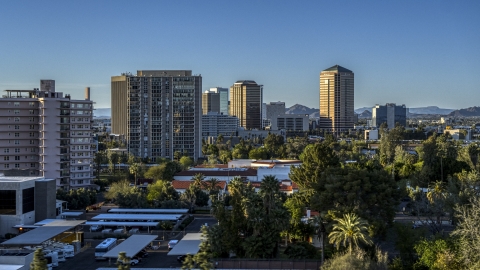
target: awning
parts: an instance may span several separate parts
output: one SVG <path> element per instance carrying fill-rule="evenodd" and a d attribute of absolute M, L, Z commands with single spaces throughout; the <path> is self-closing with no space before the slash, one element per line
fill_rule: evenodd
<path fill-rule="evenodd" d="M 153 241 L 159 236 L 156 235 L 132 235 L 120 244 L 115 247 L 102 256 L 108 258 L 118 258 L 119 252 L 126 252 L 126 256 L 130 258 L 134 257 L 136 255 L 149 244 Z"/>
<path fill-rule="evenodd" d="M 77 220 L 73 221 L 61 220 L 56 220 L 45 225 L 19 235 L 0 244 L 0 246 L 24 246 L 31 245 L 35 246 L 40 245 L 44 242 L 48 240 L 85 222 L 85 220 Z"/>
<path fill-rule="evenodd" d="M 198 253 L 200 244 L 202 240 L 201 241 L 201 237 L 202 233 L 188 233 L 177 243 L 167 255 L 184 255 L 189 254 L 194 255 Z"/>

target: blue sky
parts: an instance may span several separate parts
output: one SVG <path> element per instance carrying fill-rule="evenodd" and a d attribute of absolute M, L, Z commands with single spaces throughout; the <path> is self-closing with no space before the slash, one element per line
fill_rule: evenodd
<path fill-rule="evenodd" d="M 69 93 L 75 98 L 82 98 L 84 86 L 90 86 L 97 108 L 110 107 L 110 77 L 124 72 L 145 69 L 188 69 L 203 76 L 203 90 L 218 86 L 229 87 L 237 80 L 250 79 L 264 85 L 264 102 L 285 101 L 288 107 L 297 103 L 318 108 L 320 71 L 336 64 L 346 67 L 355 73 L 355 108 L 391 103 L 404 104 L 409 108 L 433 105 L 455 109 L 480 105 L 480 1 L 319 1 L 4 1 L 0 10 L 0 89 L 30 89 L 39 86 L 39 79 L 55 79 L 57 90 Z"/>

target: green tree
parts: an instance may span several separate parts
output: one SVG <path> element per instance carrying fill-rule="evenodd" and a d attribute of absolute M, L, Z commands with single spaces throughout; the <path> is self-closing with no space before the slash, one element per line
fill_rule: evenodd
<path fill-rule="evenodd" d="M 123 193 L 118 193 L 116 197 L 116 202 L 120 207 L 125 208 L 147 208 L 148 206 L 147 197 L 146 199 L 145 193 L 138 188 L 136 187 L 131 187 L 127 192 Z"/>
<path fill-rule="evenodd" d="M 333 225 L 333 228 L 329 235 L 329 242 L 336 245 L 337 249 L 339 249 L 340 245 L 346 246 L 348 245 L 349 254 L 352 254 L 354 244 L 358 249 L 359 241 L 361 241 L 368 245 L 372 245 L 372 241 L 369 239 L 368 230 L 368 223 L 353 213 L 344 214 L 342 218 L 336 218 L 334 219 L 337 223 Z"/>
<path fill-rule="evenodd" d="M 66 191 L 62 189 L 58 189 L 56 196 L 57 199 L 66 201 L 69 209 L 84 209 L 88 206 L 96 203 L 97 197 L 97 192 L 94 190 L 90 190 L 82 188 L 77 189 L 73 189 Z"/>
<path fill-rule="evenodd" d="M 126 252 L 122 251 L 120 252 L 119 253 L 117 263 L 117 269 L 120 270 L 129 270 L 130 268 L 130 259 L 126 256 Z"/>
<path fill-rule="evenodd" d="M 123 180 L 116 183 L 113 183 L 110 188 L 104 195 L 106 199 L 110 200 L 114 200 L 116 199 L 118 194 L 121 193 L 127 193 L 131 189 L 129 181 L 125 180 Z"/>
<path fill-rule="evenodd" d="M 140 164 L 138 163 L 134 163 L 130 165 L 129 168 L 130 173 L 134 175 L 134 185 L 137 186 L 137 174 L 139 173 L 140 169 Z"/>
<path fill-rule="evenodd" d="M 283 158 L 285 149 L 284 148 L 284 136 L 280 135 L 269 133 L 267 137 L 264 140 L 264 147 L 267 151 L 268 153 L 268 157 L 266 158 Z"/>
<path fill-rule="evenodd" d="M 438 238 L 434 238 L 430 240 L 424 239 L 417 243 L 414 248 L 418 255 L 419 259 L 417 263 L 415 268 L 421 268 L 418 266 L 424 266 L 429 269 L 442 270 L 458 269 L 462 269 L 461 263 L 459 262 L 458 257 L 455 253 L 455 248 L 451 240 L 447 239 Z"/>
<path fill-rule="evenodd" d="M 119 163 L 120 157 L 117 152 L 112 151 L 108 151 L 108 155 L 109 166 L 111 170 L 113 173 L 114 175 L 116 172 L 115 165 Z"/>
<path fill-rule="evenodd" d="M 461 262 L 465 265 L 467 269 L 480 269 L 480 198 L 476 196 L 472 196 L 469 204 L 461 205 L 457 206 L 455 210 L 458 223 L 452 234 L 459 239 L 458 248 L 459 246 L 459 257 Z"/>
<path fill-rule="evenodd" d="M 264 148 L 260 147 L 262 148 L 253 148 L 249 153 L 249 157 L 250 159 L 263 160 L 268 159 L 269 155 L 268 151 Z"/>
<path fill-rule="evenodd" d="M 171 161 L 167 161 L 155 166 L 150 167 L 144 175 L 144 177 L 156 180 L 165 180 L 172 181 L 174 177 L 175 173 L 180 172 L 182 168 L 181 167 L 177 162 Z"/>
<path fill-rule="evenodd" d="M 156 207 L 160 206 L 162 202 L 172 200 L 178 200 L 180 197 L 178 193 L 173 187 L 171 183 L 171 182 L 163 180 L 157 180 L 156 182 L 150 185 L 148 185 L 147 190 L 147 198 L 148 202 Z"/>
<path fill-rule="evenodd" d="M 47 261 L 44 256 L 44 254 L 42 248 L 37 248 L 34 253 L 32 262 L 30 264 L 30 270 L 46 270 L 48 269 L 47 265 Z"/>
<path fill-rule="evenodd" d="M 97 151 L 94 155 L 94 160 L 95 168 L 96 172 L 97 180 L 100 180 L 100 175 L 102 164 L 104 164 L 105 160 L 105 152 L 103 151 Z"/>
<path fill-rule="evenodd" d="M 192 167 L 193 161 L 190 157 L 186 156 L 182 156 L 180 159 L 179 163 L 182 167 L 184 169 L 188 169 L 191 165 Z"/>
<path fill-rule="evenodd" d="M 201 231 L 202 233 L 201 242 L 199 246 L 199 250 L 197 254 L 194 256 L 194 260 L 198 268 L 204 270 L 209 270 L 214 268 L 211 259 L 212 259 L 212 255 L 210 245 L 208 234 L 208 227 L 206 226 L 202 226 Z"/>

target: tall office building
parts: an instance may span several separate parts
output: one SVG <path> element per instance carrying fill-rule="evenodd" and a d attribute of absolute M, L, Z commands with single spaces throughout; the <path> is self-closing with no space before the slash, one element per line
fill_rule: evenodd
<path fill-rule="evenodd" d="M 236 83 L 230 87 L 230 111 L 229 115 L 238 117 L 240 122 L 240 126 L 246 129 L 262 129 L 262 114 L 263 92 L 263 85 L 258 85 L 255 81 L 247 80 L 236 81 Z"/>
<path fill-rule="evenodd" d="M 198 75 L 192 75 L 192 70 L 139 70 L 136 75 L 126 73 L 119 76 L 112 76 L 111 82 L 112 133 L 125 135 L 127 142 L 128 152 L 138 157 L 149 158 L 154 161 L 158 158 L 173 158 L 175 152 L 181 152 L 196 160 L 201 154 L 201 117 L 202 113 L 201 98 L 202 77 Z"/>
<path fill-rule="evenodd" d="M 407 110 L 405 105 L 398 106 L 394 103 L 388 103 L 384 106 L 378 105 L 372 108 L 372 126 L 379 127 L 381 124 L 386 123 L 389 129 L 394 128 L 397 122 L 398 123 L 406 128 L 406 118 Z"/>
<path fill-rule="evenodd" d="M 93 110 L 93 103 L 90 99 L 90 88 L 85 88 L 85 100 L 74 100 L 68 95 L 55 91 L 55 80 L 41 80 L 40 89 L 36 88 L 32 90 L 6 90 L 6 94 L 0 100 L 0 158 L 3 162 L 0 169 L 6 176 L 21 176 L 42 177 L 56 180 L 57 187 L 67 189 L 72 188 L 89 187 L 93 181 L 93 170 L 91 166 L 93 158 L 94 150 L 92 138 L 93 134 L 92 124 Z"/>
<path fill-rule="evenodd" d="M 218 93 L 220 95 L 219 99 L 220 109 L 219 113 L 226 115 L 230 114 L 229 113 L 229 97 L 228 88 L 214 87 L 216 88 L 210 88 L 210 92 Z"/>
<path fill-rule="evenodd" d="M 219 113 L 220 111 L 220 94 L 206 90 L 202 95 L 202 112 L 205 116 L 208 112 L 214 112 Z"/>
<path fill-rule="evenodd" d="M 320 119 L 319 128 L 329 130 L 335 132 L 339 132 L 348 130 L 354 128 L 354 74 L 352 71 L 338 65 L 332 67 L 324 70 L 320 74 Z"/>

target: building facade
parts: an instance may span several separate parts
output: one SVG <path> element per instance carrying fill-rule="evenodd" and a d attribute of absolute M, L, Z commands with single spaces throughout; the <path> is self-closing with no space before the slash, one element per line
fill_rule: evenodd
<path fill-rule="evenodd" d="M 159 158 L 168 158 L 173 159 L 175 152 L 180 152 L 196 160 L 201 156 L 201 117 L 202 113 L 201 98 L 202 77 L 198 75 L 192 75 L 192 70 L 139 70 L 136 75 L 129 73 L 111 77 L 112 133 L 125 136 L 129 153 L 142 158 L 149 158 L 153 161 Z"/>
<path fill-rule="evenodd" d="M 346 131 L 354 128 L 354 74 L 352 71 L 338 65 L 332 67 L 324 70 L 320 74 L 320 110 L 319 108 L 320 115 L 319 128 L 322 129 L 337 132 Z"/>
<path fill-rule="evenodd" d="M 395 127 L 396 123 L 398 123 L 406 128 L 407 118 L 406 120 L 407 110 L 405 105 L 398 106 L 394 103 L 388 103 L 384 106 L 378 105 L 372 108 L 372 126 L 378 127 L 385 122 L 390 129 Z"/>
<path fill-rule="evenodd" d="M 309 114 L 283 114 L 272 116 L 270 129 L 273 130 L 298 131 L 309 131 Z"/>
<path fill-rule="evenodd" d="M 202 136 L 205 140 L 209 137 L 218 137 L 221 133 L 224 137 L 229 136 L 235 136 L 239 125 L 239 121 L 237 117 L 225 115 L 219 113 L 213 112 L 209 112 L 209 113 L 202 115 Z"/>
<path fill-rule="evenodd" d="M 91 167 L 93 158 L 92 135 L 93 137 L 92 120 L 93 103 L 90 99 L 90 88 L 85 88 L 85 100 L 74 100 L 60 92 L 55 92 L 55 80 L 41 80 L 41 88 L 30 90 L 6 90 L 6 94 L 0 100 L 0 158 L 3 162 L 0 169 L 6 176 L 19 176 L 42 177 L 56 180 L 57 187 L 66 189 L 73 188 L 87 187 L 93 184 L 93 168 Z"/>
<path fill-rule="evenodd" d="M 219 113 L 220 111 L 220 94 L 206 90 L 202 95 L 202 114 L 206 114 L 209 112 L 214 112 Z"/>
<path fill-rule="evenodd" d="M 238 81 L 230 87 L 230 111 L 229 115 L 238 117 L 240 122 L 240 126 L 248 130 L 253 129 L 262 129 L 262 114 L 263 92 L 263 85 L 258 85 L 255 81 L 249 80 L 244 80 L 242 81 Z"/>
<path fill-rule="evenodd" d="M 220 97 L 219 98 L 220 107 L 219 111 L 221 114 L 228 115 L 229 113 L 229 92 L 228 88 L 214 87 L 216 88 L 210 88 L 210 92 L 217 93 L 218 93 Z"/>

